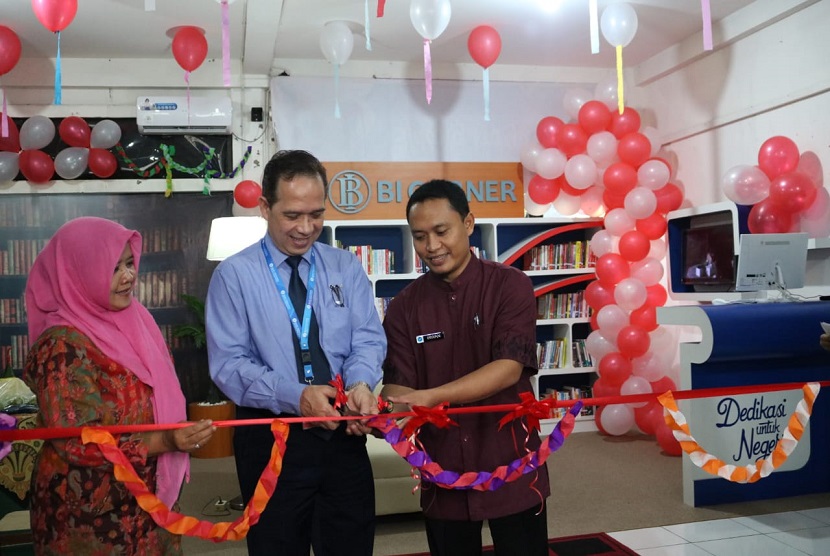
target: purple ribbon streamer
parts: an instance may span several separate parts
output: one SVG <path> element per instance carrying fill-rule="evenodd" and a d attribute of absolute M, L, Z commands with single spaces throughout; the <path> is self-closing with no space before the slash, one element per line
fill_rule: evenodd
<path fill-rule="evenodd" d="M 7 104 L 6 99 L 5 90 L 6 89 L 2 88 L 2 93 L 3 97 L 2 104 L 2 120 L 0 123 L 0 134 L 3 138 L 7 138 L 9 135 L 9 131 L 7 111 Z"/>
<path fill-rule="evenodd" d="M 221 7 L 222 29 L 222 45 L 223 67 L 223 83 L 225 87 L 231 87 L 230 52 L 229 9 L 228 0 L 221 0 Z"/>
<path fill-rule="evenodd" d="M 430 39 L 424 39 L 424 61 L 425 71 L 426 93 L 426 99 L 428 104 L 431 104 L 432 92 L 432 71 L 431 62 Z"/>
<path fill-rule="evenodd" d="M 711 15 L 710 0 L 701 0 L 701 1 L 703 32 L 703 38 L 704 50 L 711 51 L 713 48 Z"/>

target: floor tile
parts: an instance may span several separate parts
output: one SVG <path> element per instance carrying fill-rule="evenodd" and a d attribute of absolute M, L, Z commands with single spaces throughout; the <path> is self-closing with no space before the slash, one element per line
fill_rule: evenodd
<path fill-rule="evenodd" d="M 712 554 L 693 544 L 683 544 L 679 545 L 676 545 L 635 550 L 639 556 L 712 556 Z"/>
<path fill-rule="evenodd" d="M 830 552 L 830 527 L 824 527 L 820 528 L 805 529 L 794 531 L 770 534 L 769 537 L 789 546 L 793 547 L 806 554 L 817 556 L 827 556 Z"/>
<path fill-rule="evenodd" d="M 708 541 L 698 543 L 695 545 L 715 556 L 804 556 L 803 552 L 765 535 L 753 535 L 755 536 L 740 537 Z"/>
<path fill-rule="evenodd" d="M 753 535 L 757 534 L 756 531 L 731 519 L 722 519 L 667 526 L 664 528 L 669 531 L 692 543 L 721 539 Z"/>
<path fill-rule="evenodd" d="M 633 550 L 644 548 L 661 547 L 671 545 L 685 544 L 687 541 L 661 527 L 649 528 L 608 533 L 607 534 Z"/>
<path fill-rule="evenodd" d="M 827 525 L 823 522 L 812 518 L 798 512 L 783 512 L 771 514 L 734 518 L 735 521 L 763 534 L 791 531 L 800 529 L 822 527 Z"/>
<path fill-rule="evenodd" d="M 826 508 L 819 508 L 815 509 L 803 510 L 799 511 L 798 513 L 805 515 L 810 518 L 820 521 L 830 526 L 830 507 Z"/>

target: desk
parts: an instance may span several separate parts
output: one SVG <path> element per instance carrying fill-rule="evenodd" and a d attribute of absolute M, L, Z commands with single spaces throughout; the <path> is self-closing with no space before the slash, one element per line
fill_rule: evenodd
<path fill-rule="evenodd" d="M 821 381 L 830 379 L 830 354 L 818 346 L 821 321 L 830 321 L 830 303 L 821 302 L 792 303 L 731 304 L 714 306 L 682 306 L 657 308 L 657 319 L 660 324 L 697 326 L 702 330 L 701 342 L 680 343 L 680 390 L 780 383 Z M 729 463 L 745 465 L 765 456 L 764 451 L 773 448 L 802 395 L 798 390 L 680 401 L 679 406 L 687 419 L 691 433 L 708 452 Z M 752 484 L 739 484 L 709 475 L 698 468 L 684 454 L 683 461 L 683 495 L 685 504 L 697 506 L 775 498 L 830 491 L 830 398 L 830 393 L 824 391 L 817 397 L 810 422 L 801 441 L 786 463 L 770 476 Z M 744 411 L 739 418 L 737 410 Z"/>

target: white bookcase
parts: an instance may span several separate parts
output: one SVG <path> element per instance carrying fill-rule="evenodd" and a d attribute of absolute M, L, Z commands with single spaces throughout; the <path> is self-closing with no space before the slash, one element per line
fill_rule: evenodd
<path fill-rule="evenodd" d="M 484 251 L 484 258 L 505 263 L 523 270 L 531 279 L 538 294 L 575 294 L 583 290 L 594 277 L 594 268 L 562 268 L 551 270 L 528 270 L 524 268 L 526 254 L 535 246 L 560 244 L 587 240 L 603 226 L 600 219 L 547 218 L 513 218 L 509 219 L 477 219 L 470 245 Z M 320 240 L 333 245 L 338 243 L 344 246 L 370 245 L 374 249 L 388 249 L 394 253 L 394 264 L 390 274 L 373 273 L 369 275 L 377 298 L 391 298 L 421 275 L 416 268 L 416 256 L 406 220 L 327 220 Z M 582 316 L 537 319 L 537 343 L 561 339 L 565 348 L 564 363 L 556 368 L 541 368 L 532 381 L 535 394 L 542 397 L 549 388 L 560 389 L 567 387 L 590 387 L 596 378 L 595 366 L 574 366 L 572 347 L 574 340 L 585 339 L 590 332 L 590 319 L 586 313 Z M 597 430 L 591 415 L 577 418 L 576 431 Z M 550 433 L 557 420 L 551 419 L 542 423 L 542 434 Z"/>

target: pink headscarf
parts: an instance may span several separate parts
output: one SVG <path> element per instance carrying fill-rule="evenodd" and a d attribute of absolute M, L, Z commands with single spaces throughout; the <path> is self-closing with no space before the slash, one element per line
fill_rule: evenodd
<path fill-rule="evenodd" d="M 153 389 L 153 410 L 156 424 L 178 423 L 186 418 L 185 401 L 169 352 L 158 326 L 146 308 L 134 298 L 127 308 L 118 311 L 110 310 L 110 290 L 114 270 L 126 244 L 130 245 L 137 272 L 142 248 L 142 240 L 139 233 L 109 220 L 93 217 L 81 217 L 62 225 L 36 259 L 27 282 L 26 297 L 30 345 L 34 343 L 41 334 L 50 327 L 65 325 L 73 326 L 88 336 L 103 353 L 135 374 L 139 380 Z M 176 501 L 184 478 L 189 469 L 189 455 L 183 452 L 167 452 L 158 456 L 157 475 L 157 495 L 169 508 Z"/>

